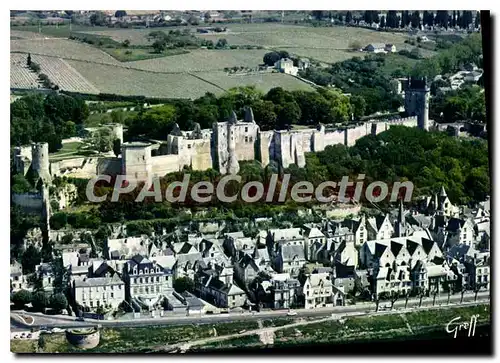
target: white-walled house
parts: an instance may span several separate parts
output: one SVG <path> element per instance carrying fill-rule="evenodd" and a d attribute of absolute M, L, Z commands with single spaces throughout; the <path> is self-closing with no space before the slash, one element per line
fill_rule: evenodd
<path fill-rule="evenodd" d="M 116 309 L 125 299 L 125 283 L 119 278 L 118 274 L 115 274 L 111 277 L 86 278 L 82 280 L 77 280 L 73 281 L 73 291 L 76 302 L 80 305 L 91 309 L 95 309 L 99 307 Z"/>

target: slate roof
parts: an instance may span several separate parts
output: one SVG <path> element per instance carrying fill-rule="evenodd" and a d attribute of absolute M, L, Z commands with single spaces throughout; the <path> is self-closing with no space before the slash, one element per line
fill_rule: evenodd
<path fill-rule="evenodd" d="M 121 285 L 125 283 L 119 278 L 117 274 L 116 274 L 111 277 L 85 278 L 87 279 L 80 280 L 76 280 L 74 281 L 75 287 L 85 287 L 98 286 Z"/>
<path fill-rule="evenodd" d="M 110 256 L 118 258 L 123 255 L 128 258 L 136 254 L 148 255 L 148 247 L 150 242 L 148 236 L 142 236 L 140 237 L 131 237 L 115 239 L 108 239 L 107 242 L 108 252 Z"/>
<path fill-rule="evenodd" d="M 422 238 L 422 246 L 426 254 L 430 254 L 429 253 L 434 245 L 435 243 L 435 241 L 430 240 L 426 238 Z"/>
<path fill-rule="evenodd" d="M 398 243 L 393 241 L 391 241 L 391 251 L 396 258 L 403 247 L 404 247 L 403 244 Z"/>
<path fill-rule="evenodd" d="M 288 228 L 286 229 L 274 229 L 270 230 L 270 233 L 272 237 L 275 242 L 278 242 L 282 240 L 299 240 L 304 238 L 301 234 L 301 229 L 299 228 Z"/>
<path fill-rule="evenodd" d="M 282 246 L 281 251 L 282 259 L 287 262 L 293 260 L 295 256 L 296 257 L 300 260 L 304 260 L 305 258 L 304 249 L 302 245 L 284 245 L 286 246 Z"/>
<path fill-rule="evenodd" d="M 165 269 L 167 269 L 172 270 L 177 260 L 175 256 L 170 255 L 168 256 L 159 256 L 151 257 L 151 260 L 155 262 L 159 265 Z"/>
<path fill-rule="evenodd" d="M 327 287 L 332 286 L 332 281 L 330 275 L 327 273 L 318 273 L 316 274 L 311 274 L 308 278 L 312 289 L 313 288 L 318 287 L 322 282 L 324 287 Z"/>
<path fill-rule="evenodd" d="M 462 228 L 465 223 L 465 220 L 456 218 L 451 218 L 448 222 L 446 228 L 447 231 L 455 232 Z"/>
<path fill-rule="evenodd" d="M 379 243 L 376 243 L 375 248 L 375 257 L 379 258 L 383 255 L 387 248 L 388 247 Z"/>
<path fill-rule="evenodd" d="M 407 243 L 406 247 L 411 256 L 412 255 L 413 255 L 416 250 L 420 245 L 414 241 L 408 240 Z"/>

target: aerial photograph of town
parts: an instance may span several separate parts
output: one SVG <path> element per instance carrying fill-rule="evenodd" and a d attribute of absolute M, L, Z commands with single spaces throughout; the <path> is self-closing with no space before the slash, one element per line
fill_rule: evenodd
<path fill-rule="evenodd" d="M 490 20 L 489 11 L 443 10 L 10 10 L 10 350 L 14 353 L 42 353 L 273 354 L 492 354 L 490 298 L 490 210 L 491 180 L 489 139 L 491 83 Z"/>

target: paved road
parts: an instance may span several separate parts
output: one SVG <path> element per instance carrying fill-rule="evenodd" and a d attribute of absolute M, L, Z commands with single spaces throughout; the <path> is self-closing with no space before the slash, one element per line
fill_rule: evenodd
<path fill-rule="evenodd" d="M 97 324 L 108 327 L 134 327 L 158 325 L 181 325 L 201 323 L 217 323 L 222 322 L 267 319 L 287 316 L 287 310 L 272 310 L 255 313 L 235 313 L 212 315 L 180 316 L 175 316 L 152 318 L 145 318 L 125 320 L 103 321 L 88 319 L 84 322 L 77 322 L 74 317 L 68 316 L 50 316 L 38 314 L 22 313 L 35 317 L 34 323 L 30 326 L 21 323 L 13 319 L 14 312 L 11 315 L 11 331 L 16 331 L 27 330 L 44 326 L 48 328 L 72 328 L 90 326 Z M 361 303 L 359 304 L 339 307 L 308 309 L 298 309 L 294 311 L 297 313 L 296 317 L 318 317 L 331 315 L 332 313 L 339 314 L 356 312 L 367 313 L 375 313 L 375 303 Z M 477 302 L 489 302 L 489 292 L 483 292 L 478 294 Z M 447 305 L 448 296 L 441 296 L 436 298 L 436 305 Z M 418 308 L 419 302 L 419 298 L 408 300 L 408 308 Z M 451 295 L 450 304 L 455 305 L 459 304 L 461 297 L 458 293 L 457 295 Z M 433 298 L 429 297 L 422 300 L 422 307 L 428 307 L 433 305 Z M 394 309 L 402 309 L 406 306 L 403 298 L 395 302 Z M 463 303 L 474 302 L 474 293 L 464 295 Z M 382 301 L 379 306 L 379 311 L 388 310 L 390 306 L 390 302 Z"/>

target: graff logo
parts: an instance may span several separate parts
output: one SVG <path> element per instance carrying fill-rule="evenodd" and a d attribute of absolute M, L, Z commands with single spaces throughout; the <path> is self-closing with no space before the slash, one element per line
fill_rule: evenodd
<path fill-rule="evenodd" d="M 476 314 L 471 317 L 470 322 L 460 322 L 461 317 L 457 317 L 452 319 L 446 326 L 446 333 L 454 334 L 454 338 L 457 338 L 459 332 L 463 330 L 468 330 L 468 337 L 473 337 L 475 334 L 475 329 L 477 324 L 477 320 L 480 314 Z"/>

